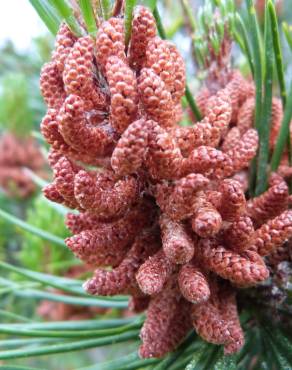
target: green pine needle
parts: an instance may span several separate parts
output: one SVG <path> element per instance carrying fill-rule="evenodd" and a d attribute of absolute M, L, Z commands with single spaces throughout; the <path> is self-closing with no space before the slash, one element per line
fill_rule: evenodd
<path fill-rule="evenodd" d="M 34 8 L 50 32 L 54 35 L 56 35 L 58 31 L 60 23 L 60 18 L 56 11 L 49 5 L 47 0 L 29 0 L 31 4 Z"/>
<path fill-rule="evenodd" d="M 129 354 L 125 356 L 113 360 L 98 364 L 97 366 L 92 366 L 80 369 L 81 370 L 105 370 L 128 369 L 128 366 L 138 362 L 140 363 L 139 367 L 141 367 L 141 361 L 143 367 L 147 365 L 148 364 L 149 366 L 149 360 L 141 360 L 139 356 L 137 351 L 134 352 Z M 154 362 L 160 361 L 155 359 L 154 360 Z M 150 359 L 150 364 L 152 364 L 153 360 L 151 361 Z"/>
<path fill-rule="evenodd" d="M 284 34 L 291 51 L 292 51 L 292 29 L 291 25 L 289 25 L 285 22 L 283 22 L 282 25 L 283 32 Z"/>
<path fill-rule="evenodd" d="M 101 0 L 100 5 L 101 5 L 102 15 L 105 20 L 109 19 L 111 15 L 111 1 L 109 0 Z"/>
<path fill-rule="evenodd" d="M 193 14 L 189 0 L 181 0 L 181 4 L 186 15 L 192 32 L 195 32 L 196 28 L 196 20 Z"/>
<path fill-rule="evenodd" d="M 138 0 L 139 4 L 149 8 L 152 12 L 155 8 L 157 3 L 157 0 L 139 0 L 139 2 Z"/>
<path fill-rule="evenodd" d="M 67 248 L 65 244 L 64 240 L 48 232 L 31 225 L 24 221 L 8 213 L 1 209 L 0 210 L 0 217 L 4 219 L 8 222 L 13 224 L 42 238 L 48 241 L 56 244 L 62 247 Z"/>
<path fill-rule="evenodd" d="M 65 338 L 70 339 L 93 338 L 100 338 L 112 335 L 122 334 L 131 330 L 136 329 L 141 327 L 141 322 L 137 321 L 123 326 L 105 329 L 91 330 L 67 330 L 57 330 L 59 331 L 49 330 L 31 329 L 26 326 L 28 325 L 18 325 L 17 327 L 7 324 L 0 324 L 0 333 L 4 334 L 8 334 L 27 337 L 52 338 Z"/>
<path fill-rule="evenodd" d="M 254 5 L 252 0 L 246 0 L 246 3 L 248 15 L 247 19 L 246 26 L 250 28 L 251 47 L 251 51 L 252 63 L 254 70 L 254 79 L 256 91 L 255 104 L 255 114 L 254 118 L 255 126 L 260 135 L 260 127 L 262 120 L 262 106 L 263 84 L 263 65 L 262 60 L 261 45 L 258 22 Z M 253 195 L 255 190 L 254 187 L 256 183 L 256 173 L 257 163 L 255 158 L 251 164 L 250 168 L 249 179 L 250 184 L 249 189 L 250 194 Z"/>
<path fill-rule="evenodd" d="M 80 26 L 74 15 L 72 8 L 67 4 L 66 0 L 49 0 L 49 1 L 59 15 L 60 18 L 64 19 L 70 29 L 76 36 L 80 36 L 82 35 L 82 31 Z"/>
<path fill-rule="evenodd" d="M 236 16 L 236 20 L 238 27 L 238 33 L 242 36 L 242 40 L 243 40 L 245 54 L 247 58 L 252 75 L 254 76 L 254 67 L 252 55 L 251 46 L 249 41 L 247 29 L 244 22 L 239 14 L 237 12 Z"/>
<path fill-rule="evenodd" d="M 124 14 L 125 20 L 125 40 L 126 46 L 128 45 L 131 37 L 132 26 L 133 12 L 134 8 L 136 4 L 137 0 L 126 0 L 125 3 L 125 16 Z"/>
<path fill-rule="evenodd" d="M 128 306 L 128 301 L 116 301 L 107 299 L 103 297 L 99 298 L 100 297 L 89 298 L 58 294 L 39 290 L 26 288 L 20 285 L 18 286 L 14 286 L 9 292 L 18 297 L 25 298 L 32 300 L 32 299 L 39 300 L 46 300 L 56 302 L 61 302 L 70 305 L 82 306 L 87 307 L 94 307 L 111 308 L 126 309 Z"/>
<path fill-rule="evenodd" d="M 66 342 L 62 341 L 58 344 L 33 347 L 27 347 L 19 349 L 0 352 L 0 360 L 14 359 L 21 358 L 39 356 L 76 351 L 99 347 L 107 345 L 111 345 L 114 343 L 119 343 L 124 342 L 138 338 L 138 330 L 132 330 L 125 333 L 114 335 L 108 336 L 103 338 L 89 339 L 77 341 L 70 342 Z"/>
<path fill-rule="evenodd" d="M 42 284 L 45 286 L 50 286 L 68 293 L 88 298 L 92 297 L 83 291 L 82 285 L 82 281 L 66 278 L 59 277 L 54 275 L 46 274 L 14 266 L 6 262 L 0 261 L 0 268 L 2 268 L 20 275 L 27 278 L 31 280 Z M 122 306 L 127 305 L 127 298 L 120 296 L 116 296 L 114 297 L 102 297 L 102 301 L 116 302 L 120 302 Z"/>
<path fill-rule="evenodd" d="M 97 29 L 95 17 L 94 12 L 92 6 L 91 0 L 79 0 L 79 6 L 81 10 L 83 17 L 83 19 L 87 28 L 88 33 L 93 36 L 95 36 L 97 31 Z"/>
<path fill-rule="evenodd" d="M 276 68 L 277 72 L 280 91 L 283 107 L 284 110 L 285 108 L 287 96 L 284 74 L 284 70 L 282 50 L 280 41 L 280 37 L 278 23 L 277 16 L 274 4 L 273 4 L 272 0 L 268 0 L 267 4 L 271 22 L 272 32 L 272 37 L 274 48 L 275 57 L 276 63 Z"/>
<path fill-rule="evenodd" d="M 265 72 L 264 81 L 264 86 L 262 108 L 261 122 L 258 129 L 259 135 L 259 148 L 257 162 L 257 173 L 255 195 L 257 196 L 263 193 L 268 188 L 268 176 L 269 146 L 270 137 L 271 115 L 273 80 L 273 67 L 274 63 L 273 52 L 273 47 L 271 31 L 271 24 L 267 8 L 266 6 L 265 17 L 265 43 L 264 68 Z"/>
<path fill-rule="evenodd" d="M 224 354 L 222 354 L 218 359 L 214 365 L 214 370 L 237 370 L 236 356 L 233 355 L 229 356 L 224 356 Z"/>
<path fill-rule="evenodd" d="M 283 153 L 287 143 L 289 135 L 289 128 L 290 122 L 292 118 L 292 84 L 291 82 L 290 90 L 289 94 L 287 98 L 286 106 L 282 123 L 278 137 L 272 157 L 271 162 L 271 169 L 272 171 L 276 171 L 280 163 L 282 156 Z"/>

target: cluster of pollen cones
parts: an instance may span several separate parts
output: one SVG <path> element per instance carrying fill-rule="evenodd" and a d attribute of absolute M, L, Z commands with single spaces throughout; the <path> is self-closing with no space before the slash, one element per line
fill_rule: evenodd
<path fill-rule="evenodd" d="M 35 190 L 35 185 L 29 175 L 25 172 L 25 168 L 31 169 L 31 170 L 40 175 L 44 172 L 45 160 L 42 154 L 37 146 L 35 141 L 31 138 L 20 139 L 11 133 L 4 133 L 0 139 L 0 186 L 9 196 L 14 197 L 26 198 L 32 195 L 36 189 Z"/>
<path fill-rule="evenodd" d="M 181 101 L 185 88 L 185 73 L 184 62 L 175 46 L 157 36 L 155 20 L 147 7 L 137 7 L 134 13 L 130 43 L 125 47 L 124 20 L 116 16 L 101 23 L 95 41 L 89 36 L 76 38 L 64 23 L 60 27 L 52 60 L 42 68 L 40 81 L 42 94 L 48 106 L 48 111 L 41 124 L 42 133 L 51 147 L 49 160 L 54 172 L 54 181 L 43 190 L 47 198 L 80 212 L 67 215 L 66 224 L 74 235 L 65 242 L 77 257 L 95 269 L 94 276 L 84 284 L 85 291 L 94 295 L 131 294 L 130 306 L 137 312 L 147 310 L 146 319 L 141 331 L 140 357 L 162 357 L 177 347 L 192 327 L 208 342 L 224 345 L 226 355 L 236 352 L 244 345 L 244 335 L 239 322 L 235 296 L 237 290 L 259 284 L 270 276 L 265 257 L 272 258 L 292 234 L 292 211 L 288 210 L 288 188 L 283 178 L 278 174 L 272 175 L 269 189 L 259 197 L 246 200 L 246 171 L 257 150 L 258 136 L 253 127 L 254 87 L 236 71 L 232 71 L 226 84 L 216 91 L 203 90 L 198 100 L 204 118 L 191 126 L 181 127 L 179 123 L 182 113 Z M 278 100 L 274 100 L 271 142 L 275 140 L 282 112 Z"/>

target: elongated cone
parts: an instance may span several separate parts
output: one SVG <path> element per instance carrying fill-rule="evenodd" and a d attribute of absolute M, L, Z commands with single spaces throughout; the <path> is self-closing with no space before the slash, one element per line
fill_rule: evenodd
<path fill-rule="evenodd" d="M 111 271 L 100 269 L 96 270 L 93 277 L 87 281 L 84 285 L 85 290 L 90 294 L 97 295 L 133 294 L 139 294 L 139 289 L 135 279 L 136 272 L 139 267 L 151 254 L 155 253 L 160 246 L 155 235 L 151 235 L 148 233 L 137 237 L 131 248 L 119 266 Z"/>
<path fill-rule="evenodd" d="M 236 70 L 233 70 L 229 79 L 231 80 L 227 83 L 226 88 L 229 92 L 232 108 L 232 116 L 231 121 L 235 123 L 237 119 L 238 115 L 239 108 L 246 99 L 251 96 L 254 96 L 254 86 L 245 80 L 240 72 Z"/>
<path fill-rule="evenodd" d="M 158 184 L 156 187 L 156 201 L 162 211 L 166 213 L 172 220 L 176 221 L 180 221 L 188 218 L 194 213 L 194 209 L 193 205 L 196 200 L 196 196 L 198 192 L 205 188 L 209 183 L 208 179 L 202 175 L 198 174 L 191 174 L 174 182 L 174 186 L 170 186 L 167 184 Z"/>
<path fill-rule="evenodd" d="M 62 77 L 59 72 L 56 62 L 51 61 L 51 62 L 45 64 L 42 68 L 40 75 L 40 88 L 41 92 L 46 104 L 47 104 L 48 108 L 52 108 L 59 109 L 63 103 L 66 97 Z"/>
<path fill-rule="evenodd" d="M 201 304 L 196 305 L 192 305 L 191 312 L 192 322 L 197 333 L 205 340 L 210 343 L 221 345 L 227 341 L 229 336 L 228 325 L 222 318 L 216 307 L 210 302 L 208 301 Z"/>
<path fill-rule="evenodd" d="M 104 171 L 103 173 L 93 172 L 89 172 L 82 170 L 77 173 L 75 177 L 74 186 L 74 191 L 76 199 L 81 207 L 92 213 L 97 214 L 101 217 L 108 217 L 121 215 L 132 205 L 138 200 L 138 195 L 139 185 L 137 181 L 134 177 L 129 177 L 122 179 L 116 179 L 113 173 L 109 171 Z"/>
<path fill-rule="evenodd" d="M 222 218 L 220 214 L 214 206 L 209 202 L 205 193 L 202 192 L 197 195 L 194 205 L 193 203 L 194 214 L 191 219 L 191 224 L 193 231 L 201 237 L 208 237 L 216 235 L 219 231 L 221 227 L 222 223 Z"/>
<path fill-rule="evenodd" d="M 55 62 L 60 74 L 64 71 L 65 62 L 70 51 L 74 44 L 77 39 L 73 34 L 68 27 L 66 23 L 61 23 L 58 33 L 56 37 L 55 45 L 55 49 L 52 56 L 52 60 Z"/>
<path fill-rule="evenodd" d="M 267 255 L 267 260 L 268 264 L 272 266 L 276 266 L 280 263 L 285 261 L 287 262 L 291 262 L 292 260 L 292 242 L 290 238 L 289 240 L 279 247 L 273 252 L 268 256 Z"/>
<path fill-rule="evenodd" d="M 194 148 L 201 146 L 206 146 L 213 147 L 217 146 L 221 138 L 226 131 L 230 121 L 231 115 L 231 105 L 229 97 L 226 93 L 226 90 L 220 90 L 207 105 L 204 119 L 193 126 L 189 127 L 176 127 L 173 129 L 173 133 L 180 148 L 184 156 L 188 156 Z"/>
<path fill-rule="evenodd" d="M 130 66 L 136 70 L 139 71 L 142 67 L 144 63 L 146 54 L 146 50 L 148 43 L 151 39 L 155 37 L 156 33 L 156 23 L 154 18 L 151 12 L 148 8 L 141 6 L 137 6 L 134 10 L 132 25 L 131 37 L 129 51 L 129 58 Z"/>
<path fill-rule="evenodd" d="M 273 252 L 287 240 L 292 237 L 292 210 L 287 210 L 280 215 L 264 224 L 258 229 L 254 232 L 253 237 L 253 243 L 250 249 L 256 251 L 262 256 L 270 255 Z"/>
<path fill-rule="evenodd" d="M 175 267 L 164 254 L 163 250 L 160 250 L 141 265 L 136 275 L 136 279 L 140 288 L 142 292 L 148 295 L 152 295 L 158 293 L 163 289 L 164 285 L 171 275 Z"/>
<path fill-rule="evenodd" d="M 53 183 L 46 185 L 42 190 L 45 197 L 51 201 L 57 203 L 61 204 L 65 204 L 65 199 L 62 196 L 57 189 L 55 184 Z M 66 204 L 69 208 L 71 206 L 68 204 Z"/>
<path fill-rule="evenodd" d="M 115 56 L 112 56 L 108 58 L 106 66 L 106 76 L 108 83 L 111 97 L 110 110 L 110 122 L 114 129 L 120 134 L 124 132 L 125 130 L 136 118 L 138 110 L 138 99 L 137 84 L 135 76 L 133 72 L 127 64 L 122 60 Z"/>
<path fill-rule="evenodd" d="M 240 325 L 236 304 L 235 293 L 233 289 L 225 284 L 217 285 L 219 284 L 212 280 L 211 289 L 211 296 L 209 300 L 201 304 L 193 305 L 191 311 L 191 317 L 195 329 L 202 338 L 211 343 L 224 345 L 224 351 L 225 355 L 234 353 L 240 350 L 244 344 L 244 337 L 242 329 Z"/>
<path fill-rule="evenodd" d="M 198 245 L 197 251 L 199 255 L 200 260 L 204 267 L 216 273 L 223 278 L 229 280 L 239 286 L 252 286 L 258 284 L 258 283 L 267 279 L 269 274 L 268 270 L 265 265 L 263 260 L 254 252 L 248 251 L 241 255 L 225 248 L 214 240 L 208 239 L 202 239 Z"/>
<path fill-rule="evenodd" d="M 139 353 L 142 358 L 162 357 L 168 352 L 172 351 L 184 338 L 191 326 L 189 311 L 191 305 L 181 297 L 176 281 L 176 277 L 173 277 L 168 283 L 165 289 L 159 294 L 152 298 L 147 311 L 146 319 L 140 333 L 142 344 L 139 349 Z"/>
<path fill-rule="evenodd" d="M 172 263 L 183 264 L 191 260 L 194 254 L 194 247 L 193 242 L 190 237 L 187 233 L 184 225 L 178 223 L 173 221 L 166 215 L 161 215 L 160 220 L 161 235 L 163 247 L 163 250 L 166 256 Z"/>
<path fill-rule="evenodd" d="M 75 161 L 80 161 L 84 163 L 98 166 L 109 167 L 109 165 L 106 158 L 91 157 L 86 152 L 82 153 L 74 149 L 67 144 L 62 136 L 59 131 L 59 123 L 57 115 L 57 110 L 53 109 L 49 109 L 43 119 L 41 123 L 41 131 L 44 137 L 49 144 L 51 144 L 51 148 L 49 152 L 48 159 L 50 166 L 53 166 L 57 162 L 59 158 L 65 155 L 68 158 Z"/>
<path fill-rule="evenodd" d="M 59 124 L 58 128 L 65 141 L 69 145 L 75 150 L 93 157 L 106 156 L 112 152 L 115 141 L 115 134 L 111 126 L 106 123 L 96 126 L 92 125 L 85 114 L 85 108 L 84 101 L 79 96 L 71 94 L 67 97 L 59 113 L 58 118 Z"/>
<path fill-rule="evenodd" d="M 68 145 L 64 140 L 61 134 L 59 133 L 58 128 L 58 118 L 57 120 L 58 111 L 55 109 L 48 109 L 47 113 L 46 114 L 43 118 L 41 124 L 41 132 L 47 142 L 51 145 L 53 146 L 51 147 L 59 152 L 63 151 L 64 150 L 68 149 Z"/>
<path fill-rule="evenodd" d="M 174 87 L 174 82 L 175 74 L 174 64 L 172 63 L 172 59 L 170 50 L 168 46 L 168 42 L 159 38 L 160 37 L 155 37 L 148 41 L 146 52 L 145 67 L 150 68 L 154 71 L 156 75 L 160 77 L 160 78 L 164 83 L 168 91 L 173 91 Z"/>
<path fill-rule="evenodd" d="M 58 191 L 66 201 L 76 208 L 78 208 L 78 204 L 75 198 L 74 189 L 74 179 L 76 175 L 80 169 L 80 167 L 76 165 L 64 156 L 63 155 L 53 167 L 54 175 L 54 182 Z"/>
<path fill-rule="evenodd" d="M 231 118 L 232 109 L 230 97 L 228 89 L 222 89 L 217 92 L 217 94 L 208 99 L 206 110 L 206 115 L 211 123 L 213 128 L 218 130 L 219 134 L 217 140 L 207 145 L 218 146 L 220 140 L 224 134 L 226 134 Z"/>
<path fill-rule="evenodd" d="M 252 242 L 252 238 L 254 231 L 254 227 L 251 218 L 244 214 L 231 224 L 227 229 L 223 231 L 223 239 L 225 244 L 228 248 L 233 250 L 238 253 L 242 252 L 248 248 Z"/>
<path fill-rule="evenodd" d="M 117 144 L 113 152 L 111 159 L 111 163 L 112 167 L 116 174 L 121 175 L 127 175 L 135 173 L 142 165 L 144 161 L 146 156 L 146 152 L 148 141 L 148 131 L 147 129 L 149 120 L 147 123 L 143 117 L 139 120 L 134 122 L 125 130 Z"/>
<path fill-rule="evenodd" d="M 246 205 L 245 195 L 243 191 L 240 183 L 235 180 L 231 179 L 225 179 L 220 183 L 219 187 L 219 191 L 222 195 L 220 205 L 218 210 L 221 216 L 224 221 L 234 221 L 238 219 L 245 211 Z"/>
<path fill-rule="evenodd" d="M 183 96 L 185 92 L 186 76 L 185 68 L 185 64 L 184 60 L 174 44 L 168 41 L 167 40 L 167 45 L 169 49 L 170 50 L 172 63 L 174 67 L 174 78 L 173 87 L 171 91 L 173 102 L 180 105 L 180 101 Z"/>
<path fill-rule="evenodd" d="M 156 123 L 157 122 L 152 121 L 152 129 L 148 136 L 148 150 L 145 163 L 150 175 L 154 179 L 173 179 L 178 178 L 180 174 L 180 170 L 183 158 L 179 149 L 175 141 L 170 134 Z"/>
<path fill-rule="evenodd" d="M 72 213 L 68 213 L 66 216 L 66 225 L 68 229 L 73 233 L 71 234 L 78 234 L 82 231 L 86 230 L 90 230 L 94 229 L 100 225 L 100 223 L 104 221 L 104 220 L 97 216 L 86 212 L 81 213 L 77 214 Z"/>
<path fill-rule="evenodd" d="M 249 216 L 254 220 L 255 224 L 259 226 L 263 224 L 270 219 L 280 215 L 284 211 L 287 209 L 288 203 L 288 198 L 289 194 L 288 187 L 283 179 L 282 182 L 280 182 L 270 188 L 264 193 L 256 198 L 252 198 L 247 204 L 247 211 Z"/>
<path fill-rule="evenodd" d="M 83 261 L 90 264 L 95 267 L 100 266 L 105 266 L 110 265 L 115 267 L 121 263 L 134 240 L 144 227 L 149 227 L 153 221 L 153 217 L 151 215 L 151 208 L 146 204 L 142 204 L 129 212 L 124 217 L 117 221 L 110 223 L 101 223 L 90 230 L 85 230 L 78 234 L 66 239 L 67 246 L 72 250 L 75 255 Z"/>
<path fill-rule="evenodd" d="M 201 88 L 195 99 L 198 107 L 202 115 L 205 116 L 205 112 L 207 102 L 211 95 L 211 91 L 206 87 L 205 86 Z M 192 117 L 192 121 L 194 121 L 196 117 Z"/>
<path fill-rule="evenodd" d="M 212 147 L 206 146 L 200 146 L 192 151 L 188 158 L 185 159 L 183 165 L 182 172 L 186 175 L 190 173 L 200 173 L 207 177 L 212 178 L 220 178 L 224 176 L 224 172 L 230 173 L 233 168 L 233 164 L 228 154 L 221 151 Z"/>
<path fill-rule="evenodd" d="M 245 133 L 246 131 L 254 126 L 254 119 L 255 101 L 255 97 L 253 96 L 246 100 L 239 110 L 237 122 L 237 126 L 241 133 Z M 283 117 L 283 112 L 281 100 L 278 98 L 273 97 L 272 102 L 271 120 L 270 139 L 270 146 L 273 148 L 276 142 L 278 136 L 282 121 Z"/>
<path fill-rule="evenodd" d="M 185 299 L 192 303 L 196 304 L 201 303 L 208 300 L 210 295 L 210 290 L 208 282 L 206 277 L 202 270 L 193 263 L 190 262 L 184 265 L 183 265 L 179 272 L 178 278 L 178 282 L 180 290 Z"/>
<path fill-rule="evenodd" d="M 238 127 L 234 126 L 236 127 L 232 127 L 227 133 L 222 144 L 221 149 L 224 152 L 226 152 L 234 148 L 239 140 L 240 140 L 241 134 L 238 128 Z"/>
<path fill-rule="evenodd" d="M 240 141 L 231 149 L 226 152 L 226 154 L 231 160 L 232 164 L 232 168 L 231 173 L 228 167 L 225 168 L 225 175 L 229 176 L 247 167 L 255 155 L 258 147 L 258 136 L 257 131 L 253 129 L 249 129 L 242 137 Z"/>
<path fill-rule="evenodd" d="M 247 170 L 243 170 L 236 173 L 232 176 L 232 178 L 240 183 L 243 191 L 246 192 L 248 189 L 248 184 L 249 186 L 248 179 L 248 172 Z"/>
<path fill-rule="evenodd" d="M 283 119 L 283 112 L 282 103 L 280 99 L 274 97 L 272 101 L 272 113 L 271 111 L 272 117 L 271 125 L 270 138 L 270 146 L 273 148 L 275 146 Z"/>
<path fill-rule="evenodd" d="M 65 66 L 63 73 L 63 79 L 67 95 L 74 94 L 82 98 L 85 104 L 88 109 L 95 109 L 106 110 L 106 97 L 99 86 L 97 84 L 94 79 L 94 42 L 91 36 L 85 36 L 79 38 L 75 43 L 66 59 Z"/>
<path fill-rule="evenodd" d="M 126 60 L 125 51 L 125 40 L 124 23 L 123 19 L 113 17 L 108 20 L 103 22 L 100 26 L 97 33 L 96 38 L 96 59 L 99 67 L 104 73 L 106 66 L 109 56 L 116 56 L 122 60 Z"/>
<path fill-rule="evenodd" d="M 255 97 L 250 97 L 250 98 L 246 100 L 239 110 L 237 122 L 237 126 L 241 134 L 245 133 L 247 130 L 253 127 L 254 117 L 255 101 Z"/>
<path fill-rule="evenodd" d="M 231 355 L 240 351 L 240 350 L 244 345 L 245 340 L 244 337 L 243 329 L 241 328 L 235 295 L 235 291 L 228 287 L 220 291 L 220 296 L 222 303 L 223 301 L 222 307 L 223 319 L 230 323 L 229 328 L 230 336 L 227 342 L 224 346 L 224 355 Z"/>
<path fill-rule="evenodd" d="M 149 118 L 159 123 L 163 127 L 172 127 L 175 123 L 175 106 L 172 100 L 172 97 L 165 84 L 159 76 L 150 68 L 143 68 L 140 75 L 138 79 L 138 89 L 140 96 L 141 101 L 144 109 Z"/>

